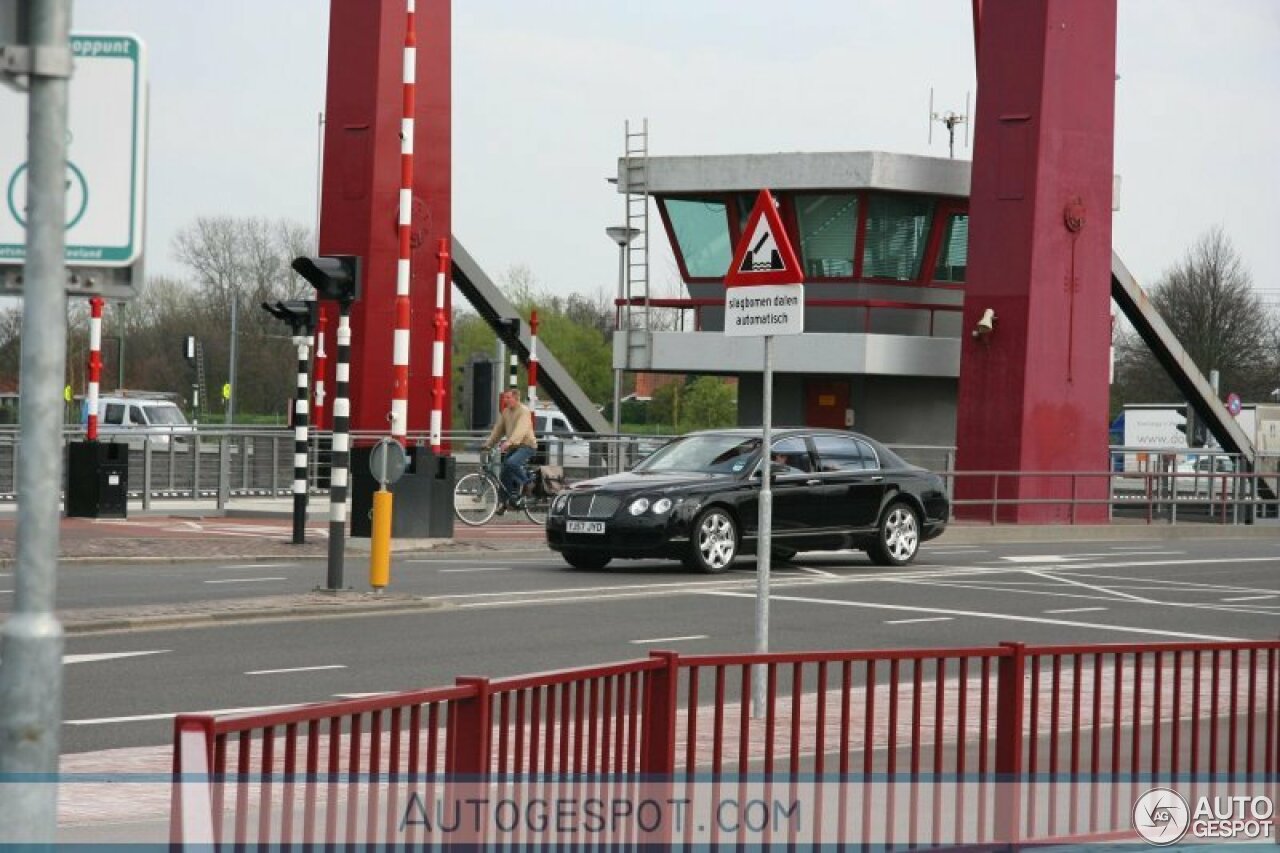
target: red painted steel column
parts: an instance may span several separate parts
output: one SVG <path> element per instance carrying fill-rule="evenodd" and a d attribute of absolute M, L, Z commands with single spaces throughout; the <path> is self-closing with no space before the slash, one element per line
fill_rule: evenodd
<path fill-rule="evenodd" d="M 104 303 L 103 298 L 94 296 L 90 299 L 91 315 L 89 326 L 90 336 L 88 362 L 88 384 L 86 404 L 87 412 L 87 425 L 86 438 L 90 441 L 97 441 L 99 436 L 98 404 L 102 362 L 101 355 L 101 331 Z"/>
<path fill-rule="evenodd" d="M 1107 467 L 1108 365 L 1116 23 L 1116 0 L 982 0 L 974 165 L 970 202 L 969 264 L 964 329 L 973 330 L 987 308 L 995 312 L 994 330 L 987 336 L 963 338 L 957 421 L 957 498 L 990 498 L 990 478 L 963 476 L 966 470 L 1103 472 Z M 1070 478 L 1018 476 L 1001 483 L 1001 498 L 1061 499 L 1061 503 L 1001 506 L 1000 520 L 1018 522 L 1069 521 Z M 1109 490 L 1105 477 L 1082 480 L 1080 498 L 1104 500 Z M 1078 521 L 1106 522 L 1106 503 L 1079 506 Z"/>
<path fill-rule="evenodd" d="M 402 237 L 399 208 L 404 159 L 390 154 L 400 146 L 405 103 L 404 66 L 405 0 L 330 0 L 330 27 L 321 216 L 319 250 L 321 254 L 356 254 L 364 260 L 362 290 L 351 311 L 352 347 L 350 373 L 352 431 L 383 432 L 388 428 L 388 402 L 397 391 L 393 366 L 394 337 L 386 331 L 396 328 L 398 275 Z M 451 33 L 450 0 L 416 0 L 414 23 L 416 62 L 412 97 L 415 119 L 412 130 L 412 223 L 409 230 L 409 248 L 414 251 L 434 246 L 451 234 Z M 434 294 L 431 286 L 419 286 L 424 265 L 416 262 L 410 269 L 409 326 L 416 332 L 408 342 L 408 387 L 424 387 L 432 372 Z M 431 395 L 419 394 L 407 400 L 407 431 L 426 431 L 429 421 Z M 442 404 L 444 430 L 449 428 L 450 389 L 446 382 Z M 334 328 L 337 322 L 337 305 L 324 302 L 322 308 Z M 446 344 L 444 374 L 448 376 L 450 353 Z M 445 311 L 450 311 L 451 294 L 445 290 Z"/>

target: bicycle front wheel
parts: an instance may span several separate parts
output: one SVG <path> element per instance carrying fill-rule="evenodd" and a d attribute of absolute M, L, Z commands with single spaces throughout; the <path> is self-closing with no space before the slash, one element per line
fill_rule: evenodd
<path fill-rule="evenodd" d="M 498 489 L 493 480 L 484 474 L 470 473 L 457 480 L 454 491 L 454 507 L 457 518 L 465 524 L 472 526 L 483 525 L 493 517 L 498 507 Z"/>
<path fill-rule="evenodd" d="M 552 498 L 543 495 L 529 494 L 524 497 L 523 508 L 525 514 L 532 523 L 545 526 Z"/>

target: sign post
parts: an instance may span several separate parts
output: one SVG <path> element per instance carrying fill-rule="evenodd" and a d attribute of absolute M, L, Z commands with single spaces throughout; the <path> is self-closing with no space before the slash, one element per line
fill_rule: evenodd
<path fill-rule="evenodd" d="M 769 592 L 771 568 L 772 490 L 772 399 L 773 339 L 776 334 L 803 334 L 804 320 L 803 274 L 780 219 L 773 197 L 768 190 L 761 190 L 741 237 L 725 280 L 725 336 L 760 337 L 764 339 L 762 439 L 760 473 L 761 483 L 758 510 L 757 564 L 757 589 L 754 632 L 756 653 L 769 651 Z M 753 677 L 753 716 L 760 718 L 765 714 L 766 686 L 764 667 L 758 664 Z"/>

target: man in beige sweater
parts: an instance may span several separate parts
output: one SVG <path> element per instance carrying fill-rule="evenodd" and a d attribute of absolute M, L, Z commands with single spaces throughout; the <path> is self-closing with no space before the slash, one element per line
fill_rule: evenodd
<path fill-rule="evenodd" d="M 516 507 L 519 503 L 519 497 L 526 481 L 524 465 L 536 450 L 537 442 L 531 411 L 521 402 L 516 391 L 508 390 L 501 395 L 499 416 L 482 448 L 485 452 L 497 443 L 505 452 L 500 479 L 507 492 L 509 506 Z"/>

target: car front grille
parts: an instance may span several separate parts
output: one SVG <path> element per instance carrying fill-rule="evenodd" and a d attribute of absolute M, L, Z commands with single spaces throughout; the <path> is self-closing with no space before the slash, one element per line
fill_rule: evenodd
<path fill-rule="evenodd" d="M 575 495 L 570 497 L 568 511 L 569 517 L 599 519 L 611 517 L 622 503 L 618 497 L 606 495 Z"/>

